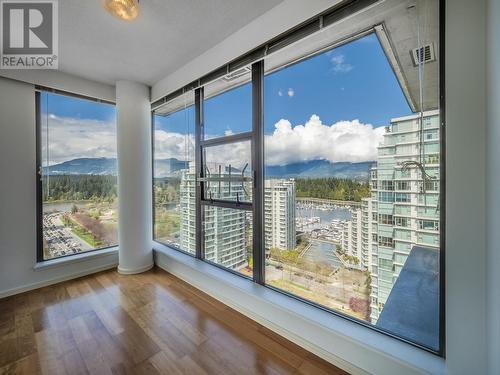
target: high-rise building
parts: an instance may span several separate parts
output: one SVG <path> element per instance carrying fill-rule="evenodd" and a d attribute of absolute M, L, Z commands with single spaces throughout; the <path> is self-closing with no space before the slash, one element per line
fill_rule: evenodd
<path fill-rule="evenodd" d="M 251 229 L 251 215 L 248 211 L 226 208 L 205 206 L 203 227 L 204 235 L 205 259 L 230 268 L 236 269 L 247 264 L 247 252 L 249 243 L 245 240 L 252 237 L 248 235 Z M 265 242 L 267 251 L 274 247 L 287 250 L 295 248 L 296 243 L 295 222 L 295 181 L 291 179 L 265 179 Z M 182 171 L 180 187 L 180 246 L 187 251 L 194 253 L 196 244 L 195 215 L 195 174 L 194 165 L 190 164 L 190 168 Z M 222 182 L 215 182 L 212 191 L 212 198 L 216 199 L 235 200 L 237 196 L 242 197 L 246 194 L 241 184 Z M 224 172 L 220 176 L 228 176 L 228 173 Z"/>
<path fill-rule="evenodd" d="M 266 252 L 268 252 L 273 248 L 278 248 L 284 250 L 290 250 L 296 248 L 296 202 L 295 183 L 294 179 L 266 179 L 264 188 L 265 216 L 265 242 Z"/>
<path fill-rule="evenodd" d="M 439 110 L 434 110 L 419 114 L 393 119 L 386 129 L 383 142 L 378 146 L 377 164 L 371 169 L 372 213 L 368 226 L 372 228 L 371 305 L 371 322 L 376 323 L 380 313 L 413 246 L 418 245 L 423 247 L 439 249 L 439 158 L 440 152 L 439 129 Z M 419 164 L 423 167 L 426 174 L 424 179 Z"/>
<path fill-rule="evenodd" d="M 247 211 L 228 208 L 205 206 L 203 228 L 204 226 L 204 237 L 205 259 L 232 269 L 237 269 L 247 264 L 247 233 L 251 224 L 251 216 Z M 182 249 L 194 253 L 196 244 L 195 209 L 195 173 L 194 166 L 191 162 L 190 168 L 182 171 L 180 187 L 180 244 Z M 222 181 L 217 183 L 216 187 L 212 192 L 212 198 L 217 199 L 235 200 L 237 196 L 241 197 L 245 194 L 243 187 L 238 184 Z M 225 176 L 229 173 L 223 172 L 220 176 Z"/>
<path fill-rule="evenodd" d="M 346 254 L 358 258 L 359 262 L 358 264 L 361 269 L 371 271 L 372 261 L 372 226 L 373 204 L 373 198 L 363 198 L 361 202 L 361 206 L 352 210 L 351 219 L 344 223 L 341 240 L 341 248 Z"/>

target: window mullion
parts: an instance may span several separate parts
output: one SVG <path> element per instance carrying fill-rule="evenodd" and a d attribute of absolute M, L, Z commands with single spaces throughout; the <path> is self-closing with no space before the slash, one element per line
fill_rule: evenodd
<path fill-rule="evenodd" d="M 204 138 L 203 123 L 204 125 L 203 113 L 204 91 L 203 86 L 195 90 L 195 157 L 195 206 L 196 249 L 195 256 L 199 259 L 204 259 L 204 248 L 203 244 L 204 238 L 202 227 L 203 219 L 203 210 L 201 204 L 203 193 L 203 185 L 200 180 L 203 176 L 202 144 Z"/>
<path fill-rule="evenodd" d="M 264 118 L 263 109 L 263 93 L 264 61 L 262 60 L 252 64 L 252 129 L 253 133 L 252 144 L 252 148 L 253 184 L 253 242 L 252 240 L 254 265 L 253 272 L 254 281 L 263 285 L 265 282 L 265 257 L 264 234 L 264 158 L 263 135 Z"/>

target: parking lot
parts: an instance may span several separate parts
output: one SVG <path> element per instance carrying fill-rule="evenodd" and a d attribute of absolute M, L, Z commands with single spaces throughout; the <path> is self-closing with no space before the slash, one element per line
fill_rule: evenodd
<path fill-rule="evenodd" d="M 62 213 L 57 212 L 55 213 L 45 214 L 43 217 L 44 238 L 47 244 L 50 257 L 56 257 L 84 252 L 93 249 L 90 245 L 73 233 L 70 228 L 65 227 L 61 219 Z"/>

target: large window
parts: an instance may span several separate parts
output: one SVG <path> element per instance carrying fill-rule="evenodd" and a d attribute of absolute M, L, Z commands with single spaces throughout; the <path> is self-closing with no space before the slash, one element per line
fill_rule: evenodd
<path fill-rule="evenodd" d="M 68 96 L 42 92 L 37 93 L 39 158 L 38 176 L 39 180 L 40 235 L 38 260 L 46 260 L 118 245 L 117 227 L 118 223 L 116 159 L 116 133 L 115 110 L 114 105 Z"/>
<path fill-rule="evenodd" d="M 153 182 L 154 220 L 154 239 L 158 241 L 193 254 L 195 253 L 195 218 L 196 214 L 195 203 L 195 175 L 194 152 L 194 95 L 191 91 L 154 114 L 153 124 L 154 144 Z"/>
<path fill-rule="evenodd" d="M 189 144 L 195 144 L 192 159 L 198 163 L 191 173 L 191 210 L 189 231 L 180 231 L 178 239 L 160 241 L 191 252 L 197 257 L 254 279 L 257 283 L 407 341 L 435 353 L 442 353 L 443 251 L 443 171 L 442 159 L 444 142 L 441 127 L 439 4 L 437 0 L 418 0 L 411 8 L 397 1 L 386 1 L 364 10 L 354 10 L 349 19 L 325 16 L 318 21 L 319 34 L 303 29 L 291 34 L 290 40 L 276 41 L 197 81 L 192 118 L 196 118 Z M 169 100 L 154 109 L 157 116 L 169 106 Z M 182 246 L 182 236 L 190 236 L 191 247 Z M 166 138 L 155 131 L 155 146 Z M 180 202 L 187 193 L 180 180 Z M 157 213 L 155 226 L 162 225 Z M 244 65 L 254 58 L 251 68 Z M 155 151 L 155 164 L 160 155 Z"/>

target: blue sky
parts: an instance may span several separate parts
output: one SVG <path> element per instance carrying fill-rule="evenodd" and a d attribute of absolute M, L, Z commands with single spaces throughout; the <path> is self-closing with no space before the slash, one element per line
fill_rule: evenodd
<path fill-rule="evenodd" d="M 266 153 L 268 160 L 281 165 L 291 162 L 322 159 L 333 161 L 362 161 L 373 160 L 376 156 L 376 147 L 382 138 L 382 129 L 375 129 L 389 124 L 390 119 L 412 113 L 392 70 L 375 35 L 372 34 L 290 66 L 266 76 L 264 82 Z M 49 95 L 49 112 L 59 120 L 61 136 L 68 137 L 69 133 L 64 131 L 64 121 L 73 125 L 73 133 L 86 134 L 89 144 L 96 142 L 95 146 L 65 155 L 59 155 L 58 160 L 77 156 L 92 157 L 92 152 L 102 156 L 114 156 L 116 152 L 116 142 L 111 142 L 109 137 L 100 137 L 99 131 L 110 132 L 115 121 L 115 110 L 113 106 L 55 95 Z M 221 135 L 228 131 L 236 133 L 251 130 L 251 85 L 247 84 L 205 101 L 205 128 L 208 136 Z M 156 150 L 158 158 L 175 157 L 182 158 L 194 132 L 194 108 L 190 107 L 165 117 L 157 116 L 155 126 L 157 138 Z M 282 157 L 292 147 L 300 152 L 294 153 L 295 158 Z M 61 139 L 54 142 L 61 145 L 68 140 Z M 45 99 L 41 110 L 46 111 Z M 52 139 L 58 134 L 53 132 Z"/>
<path fill-rule="evenodd" d="M 265 133 L 272 132 L 276 123 L 281 119 L 288 119 L 293 126 L 306 123 L 313 113 L 318 115 L 324 123 L 331 124 L 343 120 L 359 119 L 362 123 L 371 124 L 376 127 L 388 125 L 391 118 L 409 114 L 411 111 L 394 74 L 375 35 L 371 34 L 363 38 L 321 54 L 278 71 L 265 77 Z M 207 133 L 220 135 L 228 129 L 237 132 L 251 130 L 251 85 L 247 84 L 231 91 L 205 101 L 205 121 Z M 157 128 L 173 132 L 185 132 L 186 114 L 181 111 L 166 118 L 157 116 Z M 194 117 L 192 109 L 190 114 Z"/>
<path fill-rule="evenodd" d="M 104 121 L 115 121 L 115 106 L 71 97 L 67 96 L 50 94 L 43 94 L 41 99 L 42 109 L 42 113 L 46 113 L 49 107 L 49 113 L 59 117 L 68 117 L 82 119 L 90 119 Z"/>

